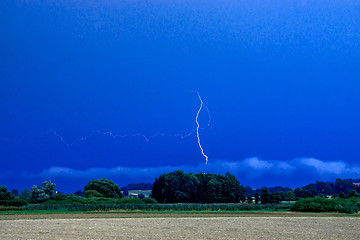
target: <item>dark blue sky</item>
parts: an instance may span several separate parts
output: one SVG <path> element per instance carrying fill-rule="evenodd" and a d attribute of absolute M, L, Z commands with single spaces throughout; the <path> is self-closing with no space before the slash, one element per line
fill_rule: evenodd
<path fill-rule="evenodd" d="M 2 163 L 0 182 L 11 188 L 24 188 L 51 178 L 60 190 L 73 191 L 82 188 L 88 180 L 95 178 L 110 178 L 121 185 L 141 181 L 150 181 L 163 172 L 179 169 L 189 172 L 234 173 L 241 183 L 256 187 L 276 185 L 298 186 L 316 180 L 332 180 L 337 177 L 360 177 L 360 70 L 360 3 L 356 1 L 253 1 L 132 1 L 73 1 L 35 1 L 3 0 L 0 5 L 0 157 Z M 200 151 L 195 134 L 185 138 L 166 136 L 153 137 L 148 143 L 141 137 L 128 134 L 187 134 L 196 128 L 195 116 L 201 104 L 194 90 L 198 90 L 211 115 L 211 128 L 207 127 L 208 116 L 204 108 L 199 117 L 201 143 L 210 160 L 207 166 Z M 114 135 L 102 134 L 109 131 Z"/>

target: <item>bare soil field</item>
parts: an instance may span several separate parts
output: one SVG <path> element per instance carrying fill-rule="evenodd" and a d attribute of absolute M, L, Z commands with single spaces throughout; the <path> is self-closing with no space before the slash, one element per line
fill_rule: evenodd
<path fill-rule="evenodd" d="M 87 214 L 74 214 L 66 217 L 55 214 L 47 215 L 47 218 L 33 219 L 0 220 L 0 239 L 143 239 L 257 239 L 360 239 L 360 218 L 347 216 L 337 217 L 326 215 L 283 215 L 287 213 L 265 215 L 253 215 L 227 216 L 221 215 L 216 217 L 209 215 L 203 216 L 199 215 L 193 216 L 170 215 L 162 217 L 141 214 L 134 217 L 130 215 L 123 217 L 116 213 L 105 216 L 95 214 L 97 218 Z"/>
<path fill-rule="evenodd" d="M 347 217 L 351 216 L 360 218 L 360 214 L 353 215 L 349 215 L 333 213 L 315 213 L 293 212 L 245 212 L 189 212 L 145 212 L 141 211 L 137 212 L 129 212 L 125 211 L 121 212 L 113 212 L 109 211 L 107 212 L 95 212 L 83 213 L 60 213 L 52 214 L 54 213 L 36 214 L 16 214 L 0 215 L 0 220 L 21 219 L 71 219 L 94 218 L 155 218 L 159 217 L 166 218 L 191 217 Z"/>

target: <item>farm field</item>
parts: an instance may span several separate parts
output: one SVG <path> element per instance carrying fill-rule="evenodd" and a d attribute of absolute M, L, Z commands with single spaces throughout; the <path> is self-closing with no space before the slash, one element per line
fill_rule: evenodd
<path fill-rule="evenodd" d="M 360 225 L 360 218 L 348 216 L 337 217 L 329 215 L 299 215 L 282 213 L 278 215 L 267 214 L 228 216 L 222 215 L 216 216 L 188 215 L 184 214 L 180 215 L 175 214 L 164 217 L 160 217 L 149 215 L 140 215 L 136 217 L 122 217 L 118 214 L 99 215 L 94 219 L 93 214 L 67 215 L 74 218 L 55 217 L 50 213 L 49 218 L 37 219 L 12 219 L 5 220 L 5 216 L 1 216 L 0 225 L 0 239 L 360 239 L 359 229 Z M 35 217 L 37 215 L 20 215 Z"/>

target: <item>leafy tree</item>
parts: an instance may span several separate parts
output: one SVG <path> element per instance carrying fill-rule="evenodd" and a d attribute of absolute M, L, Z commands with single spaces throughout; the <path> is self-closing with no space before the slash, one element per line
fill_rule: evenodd
<path fill-rule="evenodd" d="M 294 193 L 297 199 L 298 198 L 310 198 L 314 197 L 313 193 L 307 190 L 301 189 L 300 188 L 296 188 L 294 191 Z"/>
<path fill-rule="evenodd" d="M 78 190 L 73 193 L 73 194 L 77 196 L 83 197 L 84 195 L 83 191 L 79 190 Z"/>
<path fill-rule="evenodd" d="M 123 196 L 127 196 L 125 197 L 129 196 L 129 192 L 126 188 L 123 192 Z"/>
<path fill-rule="evenodd" d="M 31 201 L 32 193 L 30 189 L 24 188 L 26 189 L 22 189 L 21 191 L 20 198 L 28 202 L 30 202 Z"/>
<path fill-rule="evenodd" d="M 193 202 L 196 197 L 196 191 L 199 184 L 199 181 L 195 175 L 191 173 L 190 174 L 186 174 L 182 171 L 179 170 L 174 172 L 170 173 L 164 175 L 164 184 L 165 182 L 164 188 L 160 190 L 163 196 L 164 202 L 169 203 L 177 203 L 181 202 L 185 203 L 189 202 Z M 160 199 L 156 199 L 153 191 L 153 197 L 159 202 Z"/>
<path fill-rule="evenodd" d="M 262 204 L 266 204 L 271 203 L 271 200 L 270 195 L 267 189 L 263 189 L 262 191 L 261 198 L 261 202 Z"/>
<path fill-rule="evenodd" d="M 341 191 L 338 196 L 340 198 L 345 199 L 346 198 L 345 193 Z"/>
<path fill-rule="evenodd" d="M 246 196 L 245 195 L 246 190 L 244 186 L 240 185 L 239 181 L 235 178 L 236 177 L 228 172 L 225 174 L 225 178 L 223 182 L 222 189 L 223 189 L 222 196 L 222 202 L 231 203 L 235 203 L 239 202 L 239 198 L 240 198 L 240 200 L 242 195 Z M 223 177 L 220 175 L 216 175 L 221 178 Z"/>
<path fill-rule="evenodd" d="M 8 193 L 8 190 L 6 186 L 4 185 L 0 185 L 0 204 L 5 201 L 6 201 L 10 200 L 14 198 L 14 195 L 13 197 L 9 191 Z"/>
<path fill-rule="evenodd" d="M 44 190 L 39 187 L 35 185 L 34 184 L 32 188 L 31 186 L 31 202 L 36 203 L 40 203 L 45 201 L 49 199 L 50 196 L 45 194 Z"/>
<path fill-rule="evenodd" d="M 144 199 L 145 197 L 146 196 L 142 193 L 141 192 L 138 196 L 139 199 Z"/>
<path fill-rule="evenodd" d="M 309 184 L 303 187 L 302 188 L 303 191 L 307 191 L 307 192 L 311 193 L 312 196 L 316 196 L 318 192 L 317 189 L 317 185 L 312 183 L 313 184 Z"/>
<path fill-rule="evenodd" d="M 112 181 L 107 179 L 98 179 L 96 180 L 91 180 L 84 188 L 84 194 L 85 196 L 85 191 L 90 190 L 94 190 L 106 197 L 109 198 L 119 198 L 123 197 L 123 196 L 120 190 L 119 186 Z"/>
<path fill-rule="evenodd" d="M 226 202 L 235 203 L 239 202 L 241 193 L 245 193 L 245 189 L 234 176 L 229 173 L 228 172 L 225 176 L 212 174 L 198 174 L 196 175 L 200 181 L 200 184 L 198 190 L 197 195 L 201 201 L 196 202 L 215 203 L 222 203 Z"/>
<path fill-rule="evenodd" d="M 351 190 L 348 195 L 347 197 L 349 198 L 354 197 L 359 198 L 360 195 L 355 191 L 357 190 Z"/>
<path fill-rule="evenodd" d="M 336 193 L 340 194 L 340 192 L 343 192 L 344 194 L 348 194 L 352 189 L 353 191 L 354 185 L 347 180 L 343 180 L 338 178 L 338 179 L 335 180 L 334 186 L 334 190 L 335 195 Z"/>
<path fill-rule="evenodd" d="M 104 197 L 104 195 L 95 190 L 85 190 L 84 193 L 84 197 L 87 198 L 95 198 L 93 197 L 97 198 L 100 197 Z"/>
<path fill-rule="evenodd" d="M 327 195 L 331 195 L 333 190 L 329 183 L 327 183 L 322 181 L 318 181 L 316 182 L 317 188 L 317 193 L 320 194 Z"/>
<path fill-rule="evenodd" d="M 271 187 L 267 188 L 270 194 L 271 193 L 282 192 L 286 192 L 291 191 L 291 189 L 287 187 L 277 186 L 275 187 Z"/>
<path fill-rule="evenodd" d="M 290 201 L 288 202 L 295 200 L 296 200 L 296 199 L 295 195 L 293 191 L 290 191 L 286 193 L 286 199 L 284 200 Z"/>
<path fill-rule="evenodd" d="M 203 174 L 201 173 L 197 174 L 189 173 L 187 174 L 179 170 L 167 174 L 163 174 L 156 179 L 153 185 L 152 193 L 152 197 L 161 203 L 178 203 L 182 202 L 217 203 L 230 202 L 234 203 L 239 202 L 241 192 L 245 192 L 245 188 L 241 186 L 237 179 L 228 172 L 225 176 L 212 174 Z"/>
<path fill-rule="evenodd" d="M 22 206 L 28 204 L 28 202 L 24 200 L 17 197 L 15 199 L 14 195 L 9 192 L 8 191 L 7 187 L 4 185 L 0 185 L 0 205 L 9 206 L 18 206 L 16 207 Z"/>
<path fill-rule="evenodd" d="M 216 203 L 221 202 L 221 185 L 222 185 L 221 181 L 218 180 L 221 180 L 211 176 L 207 176 L 211 178 L 205 186 L 206 192 L 205 198 L 205 202 L 210 203 Z"/>
<path fill-rule="evenodd" d="M 250 193 L 247 197 L 247 203 L 251 204 L 252 202 L 253 204 L 253 198 L 251 194 Z"/>
<path fill-rule="evenodd" d="M 243 204 L 246 200 L 246 198 L 245 194 L 246 190 L 244 186 L 240 186 L 240 200 Z"/>
<path fill-rule="evenodd" d="M 31 201 L 34 203 L 40 203 L 45 201 L 49 199 L 49 197 L 53 195 L 55 191 L 55 187 L 56 185 L 49 180 L 50 181 L 45 181 L 41 183 L 41 188 L 35 185 L 31 188 Z"/>
<path fill-rule="evenodd" d="M 41 186 L 45 194 L 49 195 L 50 196 L 54 194 L 55 192 L 55 188 L 56 184 L 52 183 L 49 179 L 48 181 L 45 181 L 41 183 Z"/>
<path fill-rule="evenodd" d="M 161 175 L 160 174 L 159 178 L 156 178 L 154 184 L 153 183 L 152 194 L 152 198 L 156 199 L 159 203 L 161 203 L 165 202 L 165 197 L 163 193 L 164 193 L 165 187 L 167 187 L 165 184 L 165 174 Z"/>
<path fill-rule="evenodd" d="M 279 204 L 281 201 L 281 196 L 280 192 L 276 192 L 276 193 L 271 194 L 271 203 Z"/>
<path fill-rule="evenodd" d="M 255 194 L 255 204 L 259 204 L 258 203 L 260 200 L 260 195 L 257 191 Z"/>

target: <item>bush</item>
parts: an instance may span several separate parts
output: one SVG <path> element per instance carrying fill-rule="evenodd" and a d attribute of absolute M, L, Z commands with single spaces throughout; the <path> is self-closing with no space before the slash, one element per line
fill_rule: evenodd
<path fill-rule="evenodd" d="M 301 199 L 296 202 L 291 209 L 292 211 L 309 212 L 330 212 L 351 213 L 356 213 L 360 211 L 360 200 L 357 198 L 344 199 L 340 198 L 327 199 L 327 198 L 316 197 L 314 198 L 307 198 Z"/>
<path fill-rule="evenodd" d="M 15 198 L 10 200 L 0 201 L 0 205 L 9 206 L 19 207 L 22 206 L 26 205 L 29 203 L 25 200 L 17 197 Z"/>
<path fill-rule="evenodd" d="M 145 199 L 141 199 L 144 203 L 149 204 L 153 204 L 157 203 L 156 199 L 152 198 L 143 198 Z"/>
<path fill-rule="evenodd" d="M 101 194 L 105 197 L 110 198 L 119 198 L 123 197 L 123 196 L 118 185 L 113 182 L 113 181 L 105 179 L 99 179 L 95 180 L 91 180 L 84 188 L 84 196 L 86 196 L 86 191 L 90 190 L 94 190 Z"/>
<path fill-rule="evenodd" d="M 18 211 L 21 209 L 19 207 L 9 206 L 0 206 L 0 211 Z"/>
<path fill-rule="evenodd" d="M 85 198 L 81 197 L 71 194 L 57 194 L 52 196 L 51 196 L 48 201 L 42 203 L 42 205 L 58 205 L 79 204 L 85 205 L 98 204 L 153 204 L 157 203 L 155 199 L 147 198 L 142 199 L 136 198 L 131 198 L 127 197 L 121 198 L 113 198 L 95 197 Z M 88 191 L 92 191 L 94 190 L 90 190 Z"/>
<path fill-rule="evenodd" d="M 72 199 L 78 197 L 73 195 L 74 194 L 69 194 L 57 193 L 59 194 L 55 194 L 51 196 L 50 196 L 49 200 L 59 201 L 64 200 Z"/>
<path fill-rule="evenodd" d="M 151 211 L 235 211 L 258 210 L 271 210 L 275 211 L 280 210 L 289 210 L 292 204 L 221 204 L 202 204 L 196 203 L 186 204 L 160 204 L 152 203 L 146 204 L 140 199 L 134 198 L 109 199 L 99 198 L 97 199 L 83 199 L 87 203 L 65 203 L 67 204 L 59 203 L 49 204 L 51 201 L 46 202 L 42 204 L 33 204 L 21 207 L 21 210 L 29 211 L 40 210 L 51 210 L 74 211 L 98 211 L 121 210 L 136 211 L 134 210 Z"/>

